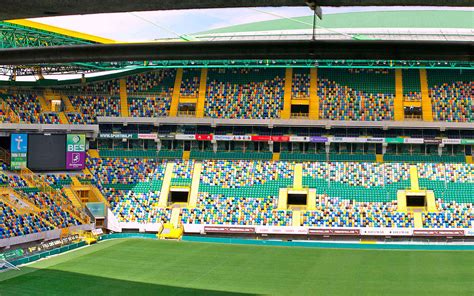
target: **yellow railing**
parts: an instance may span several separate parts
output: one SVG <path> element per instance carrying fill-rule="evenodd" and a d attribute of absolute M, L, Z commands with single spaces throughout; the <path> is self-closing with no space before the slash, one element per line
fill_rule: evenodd
<path fill-rule="evenodd" d="M 291 118 L 302 118 L 307 119 L 309 116 L 309 114 L 307 113 L 291 113 Z"/>
<path fill-rule="evenodd" d="M 196 113 L 196 111 L 178 111 L 178 116 L 183 117 L 194 117 Z"/>
<path fill-rule="evenodd" d="M 37 188 L 41 191 L 49 195 L 50 198 L 64 210 L 70 214 L 78 220 L 83 223 L 89 223 L 90 219 L 85 213 L 75 207 L 70 203 L 66 202 L 64 197 L 56 190 L 50 186 L 33 172 L 27 168 L 25 168 L 20 171 L 20 176 L 33 186 Z"/>

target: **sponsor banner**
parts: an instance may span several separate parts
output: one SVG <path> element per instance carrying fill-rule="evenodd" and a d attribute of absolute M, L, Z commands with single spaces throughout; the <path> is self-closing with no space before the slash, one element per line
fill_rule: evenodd
<path fill-rule="evenodd" d="M 424 144 L 433 144 L 437 145 L 441 144 L 442 140 L 440 139 L 424 139 Z"/>
<path fill-rule="evenodd" d="M 176 134 L 175 137 L 176 140 L 195 140 L 195 136 L 194 134 L 190 135 L 186 134 Z"/>
<path fill-rule="evenodd" d="M 374 138 L 366 138 L 366 142 L 369 143 L 384 143 L 385 141 L 385 139 L 383 138 L 378 138 L 372 137 Z"/>
<path fill-rule="evenodd" d="M 175 136 L 171 134 L 159 134 L 158 137 L 160 139 L 167 140 L 171 140 L 175 139 Z"/>
<path fill-rule="evenodd" d="M 18 249 L 14 250 L 8 251 L 4 253 L 1 253 L 0 256 L 0 260 L 3 260 L 10 261 L 23 256 L 24 254 L 24 250 L 22 249 Z"/>
<path fill-rule="evenodd" d="M 400 144 L 404 143 L 404 138 L 385 138 L 385 143 L 391 143 L 395 144 L 399 143 Z"/>
<path fill-rule="evenodd" d="M 196 140 L 201 141 L 209 141 L 213 140 L 213 135 L 211 134 L 196 134 L 195 137 Z"/>
<path fill-rule="evenodd" d="M 250 141 L 252 140 L 252 136 L 248 135 L 234 135 L 233 138 L 234 141 Z"/>
<path fill-rule="evenodd" d="M 367 138 L 351 137 L 329 137 L 329 142 L 338 143 L 363 143 L 367 142 Z"/>
<path fill-rule="evenodd" d="M 85 168 L 85 166 L 86 152 L 68 152 L 66 156 L 66 169 L 71 170 L 81 170 Z"/>
<path fill-rule="evenodd" d="M 184 228 L 184 232 L 187 233 L 199 233 L 203 232 L 204 226 L 205 225 L 197 224 L 183 224 Z"/>
<path fill-rule="evenodd" d="M 271 137 L 269 136 L 251 136 L 251 141 L 270 141 Z"/>
<path fill-rule="evenodd" d="M 462 139 L 461 142 L 461 144 L 474 144 L 474 139 Z"/>
<path fill-rule="evenodd" d="M 85 147 L 85 134 L 68 134 L 66 140 L 66 169 L 71 170 L 81 170 L 85 168 L 85 160 L 86 156 Z"/>
<path fill-rule="evenodd" d="M 329 141 L 330 140 L 326 137 L 311 136 L 310 138 L 310 142 L 315 143 L 324 143 Z"/>
<path fill-rule="evenodd" d="M 103 230 L 100 228 L 95 229 L 91 230 L 91 233 L 94 235 L 98 236 L 103 234 Z"/>
<path fill-rule="evenodd" d="M 234 140 L 234 136 L 232 135 L 214 135 L 213 138 L 214 140 L 219 141 L 230 141 Z"/>
<path fill-rule="evenodd" d="M 398 228 L 362 228 L 360 229 L 360 233 L 361 235 L 372 236 L 411 236 L 413 233 L 412 229 Z"/>
<path fill-rule="evenodd" d="M 348 229 L 342 228 L 311 228 L 307 231 L 309 235 L 360 235 L 360 229 L 356 229 L 346 228 Z"/>
<path fill-rule="evenodd" d="M 204 232 L 209 233 L 255 233 L 255 227 L 243 227 L 225 226 L 204 226 Z"/>
<path fill-rule="evenodd" d="M 139 139 L 152 140 L 156 140 L 158 137 L 158 135 L 153 133 L 151 134 L 138 134 L 137 137 Z"/>
<path fill-rule="evenodd" d="M 414 230 L 413 231 L 413 235 L 416 236 L 464 236 L 464 230 L 462 229 L 416 229 Z"/>
<path fill-rule="evenodd" d="M 474 228 L 469 228 L 471 229 L 465 229 L 465 236 L 474 236 Z"/>
<path fill-rule="evenodd" d="M 289 142 L 289 136 L 271 136 L 271 141 L 276 142 Z"/>
<path fill-rule="evenodd" d="M 10 165 L 12 170 L 19 170 L 27 167 L 27 160 L 28 134 L 11 134 L 11 157 L 10 161 L 11 161 Z"/>
<path fill-rule="evenodd" d="M 424 139 L 420 138 L 404 138 L 404 142 L 402 143 L 409 144 L 422 144 L 424 143 Z"/>
<path fill-rule="evenodd" d="M 310 137 L 294 136 L 290 136 L 289 138 L 289 142 L 310 142 Z"/>
<path fill-rule="evenodd" d="M 99 136 L 99 138 L 108 139 L 132 139 L 137 138 L 137 136 L 133 134 L 123 134 L 105 133 L 100 133 Z"/>
<path fill-rule="evenodd" d="M 307 235 L 308 233 L 308 228 L 306 227 L 281 226 L 257 226 L 256 229 L 256 233 L 263 234 L 288 234 Z"/>
<path fill-rule="evenodd" d="M 445 144 L 451 144 L 455 145 L 457 144 L 461 144 L 461 139 L 448 139 L 444 138 L 443 140 L 442 138 L 442 143 Z"/>

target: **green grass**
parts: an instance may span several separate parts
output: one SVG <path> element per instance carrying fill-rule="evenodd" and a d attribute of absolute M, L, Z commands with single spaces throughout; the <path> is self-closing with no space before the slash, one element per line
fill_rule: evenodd
<path fill-rule="evenodd" d="M 20 271 L 10 271 L 0 274 L 0 295 L 171 295 L 269 294 L 278 295 L 472 295 L 474 288 L 474 251 L 400 251 L 378 250 L 352 250 L 262 246 L 160 241 L 140 239 L 120 239 L 107 241 L 22 267 Z"/>

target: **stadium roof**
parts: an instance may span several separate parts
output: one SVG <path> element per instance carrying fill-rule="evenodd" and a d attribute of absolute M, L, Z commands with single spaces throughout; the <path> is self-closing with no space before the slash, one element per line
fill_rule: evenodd
<path fill-rule="evenodd" d="M 474 41 L 474 12 L 470 10 L 402 10 L 400 11 L 374 11 L 327 14 L 323 16 L 323 20 L 317 20 L 317 39 L 366 39 L 389 40 L 439 40 L 462 41 Z M 313 16 L 302 16 L 304 17 L 284 18 L 274 20 L 249 23 L 210 30 L 194 34 L 196 38 L 203 40 L 274 39 L 304 39 L 311 38 L 313 22 Z"/>
<path fill-rule="evenodd" d="M 450 41 L 474 41 L 474 29 L 471 21 L 474 12 L 463 10 L 406 10 L 404 11 L 376 11 L 341 13 L 324 15 L 323 20 L 318 22 L 317 39 L 322 40 L 397 40 L 415 41 L 419 40 Z M 73 46 L 84 45 L 93 46 L 99 44 L 113 44 L 117 41 L 26 20 L 0 22 L 0 47 L 5 48 L 30 47 L 43 47 L 67 45 Z M 312 15 L 292 18 L 281 18 L 276 20 L 257 22 L 221 28 L 193 34 L 193 41 L 238 41 L 307 40 L 312 37 Z M 120 62 L 116 59 L 107 59 L 97 62 L 87 58 L 88 62 L 75 60 L 65 61 L 49 61 L 57 64 L 36 64 L 24 67 L 4 67 L 3 73 L 10 73 L 15 70 L 18 75 L 28 75 L 34 73 L 39 66 L 43 69 L 43 73 L 83 73 L 141 67 L 153 65 L 157 67 L 166 67 L 181 64 L 168 61 L 153 63 L 149 56 L 147 62 L 141 61 L 132 62 L 128 61 Z M 196 65 L 202 64 L 206 67 L 214 64 L 212 61 L 198 62 L 196 57 Z M 193 61 L 183 60 L 183 66 L 194 65 Z M 232 63 L 246 65 L 249 61 L 232 61 Z M 451 64 L 451 67 L 465 67 L 465 64 Z M 367 66 L 372 67 L 375 61 L 368 61 Z M 200 42 L 187 42 L 199 47 Z M 286 62 L 282 61 L 277 64 L 285 66 Z M 472 62 L 472 57 L 462 60 Z M 49 56 L 44 62 L 58 55 Z M 218 61 L 215 65 L 224 64 Z M 309 64 L 306 60 L 301 64 Z M 397 58 L 403 61 L 407 58 Z M 167 41 L 176 41 L 169 38 Z"/>
<path fill-rule="evenodd" d="M 100 0 L 51 0 L 31 1 L 3 0 L 0 12 L 0 20 L 68 15 L 104 13 L 118 12 L 141 11 L 185 9 L 216 8 L 239 7 L 263 7 L 302 6 L 306 6 L 306 0 L 201 0 L 197 1 L 189 0 L 183 0 L 179 1 L 171 0 Z M 318 0 L 317 4 L 321 6 L 437 6 L 468 7 L 472 7 L 472 0 L 432 0 L 428 1 L 424 0 Z"/>

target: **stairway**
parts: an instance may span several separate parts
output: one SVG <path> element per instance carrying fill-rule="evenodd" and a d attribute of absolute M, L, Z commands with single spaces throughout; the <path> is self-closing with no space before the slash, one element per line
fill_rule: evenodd
<path fill-rule="evenodd" d="M 413 213 L 414 217 L 414 224 L 415 228 L 423 228 L 422 216 L 422 212 L 415 212 Z"/>
<path fill-rule="evenodd" d="M 179 223 L 179 218 L 181 210 L 181 208 L 173 208 L 172 210 L 170 222 L 175 228 L 178 227 Z"/>
<path fill-rule="evenodd" d="M 275 161 L 279 161 L 280 159 L 280 153 L 275 152 L 273 153 L 272 154 L 272 160 Z"/>
<path fill-rule="evenodd" d="M 71 176 L 72 184 L 74 186 L 81 186 L 82 184 L 76 176 Z"/>
<path fill-rule="evenodd" d="M 83 208 L 83 205 L 81 200 L 80 199 L 74 192 L 71 188 L 65 187 L 64 186 L 63 191 L 68 198 L 76 208 Z"/>
<path fill-rule="evenodd" d="M 69 122 L 65 113 L 66 112 L 59 112 L 59 120 L 61 124 L 69 124 Z"/>
<path fill-rule="evenodd" d="M 88 149 L 88 153 L 91 158 L 100 158 L 100 156 L 98 150 L 94 149 L 90 149 L 89 151 Z M 89 173 L 90 175 L 90 170 Z"/>
<path fill-rule="evenodd" d="M 169 191 L 170 191 L 172 175 L 175 164 L 174 162 L 169 162 L 171 163 L 167 163 L 163 180 L 159 201 L 159 207 L 163 208 L 167 207 Z"/>
<path fill-rule="evenodd" d="M 127 79 L 123 78 L 121 79 L 120 80 L 120 107 L 121 116 L 124 117 L 129 117 L 129 111 L 128 100 L 126 84 L 126 80 Z"/>
<path fill-rule="evenodd" d="M 40 104 L 41 110 L 43 112 L 51 112 L 51 105 L 50 101 L 46 99 L 46 92 L 47 94 L 46 90 L 43 94 L 44 95 L 38 95 L 37 98 Z"/>
<path fill-rule="evenodd" d="M 319 110 L 320 100 L 318 95 L 317 74 L 317 68 L 311 68 L 310 71 L 310 92 L 309 113 L 309 119 L 314 120 L 319 120 Z"/>
<path fill-rule="evenodd" d="M 404 119 L 404 106 L 403 89 L 403 85 L 402 70 L 400 69 L 396 69 L 395 72 L 395 89 L 394 110 L 394 116 L 396 121 L 403 121 Z"/>
<path fill-rule="evenodd" d="M 73 217 L 83 224 L 86 224 L 90 222 L 89 218 L 82 210 L 69 203 L 65 202 L 62 195 L 61 195 L 47 183 L 40 178 L 34 173 L 26 168 L 21 170 L 21 177 L 30 184 L 33 185 L 30 187 L 35 187 L 39 189 L 43 192 L 47 194 L 55 203 L 61 207 L 63 211 L 67 212 Z"/>
<path fill-rule="evenodd" d="M 198 194 L 202 169 L 202 163 L 197 161 L 194 165 L 193 172 L 191 188 L 189 195 L 189 208 L 195 208 L 197 204 Z"/>
<path fill-rule="evenodd" d="M 417 167 L 415 165 L 411 165 L 413 166 L 410 166 L 410 176 L 411 190 L 419 190 L 419 186 L 418 173 Z"/>
<path fill-rule="evenodd" d="M 428 86 L 427 75 L 426 69 L 420 69 L 420 84 L 421 88 L 422 104 L 422 111 L 423 121 L 427 121 L 432 122 L 433 120 L 433 116 L 432 103 L 429 94 Z"/>
<path fill-rule="evenodd" d="M 19 214 L 36 213 L 42 210 L 32 203 L 27 196 L 10 188 L 0 188 L 0 199 L 16 210 Z M 12 198 L 13 195 L 16 198 Z"/>
<path fill-rule="evenodd" d="M 278 210 L 287 210 L 287 206 L 288 190 L 284 188 L 280 188 L 279 192 L 278 203 Z"/>
<path fill-rule="evenodd" d="M 292 213 L 292 225 L 293 227 L 297 227 L 301 226 L 301 212 L 297 210 L 293 210 Z"/>
<path fill-rule="evenodd" d="M 200 81 L 199 90 L 199 94 L 196 106 L 196 117 L 199 118 L 203 118 L 204 116 L 204 108 L 206 97 L 207 76 L 208 69 L 206 68 L 202 68 L 201 71 Z"/>
<path fill-rule="evenodd" d="M 303 187 L 302 184 L 303 168 L 301 163 L 297 164 L 296 164 L 294 168 L 294 179 L 293 188 L 300 189 Z"/>
<path fill-rule="evenodd" d="M 291 109 L 292 89 L 292 77 L 293 73 L 292 68 L 286 68 L 285 75 L 284 96 L 283 109 L 281 113 L 281 119 L 290 119 L 291 115 Z"/>
<path fill-rule="evenodd" d="M 63 101 L 65 111 L 70 112 L 78 112 L 77 108 L 74 107 L 71 102 L 68 96 L 62 95 L 60 96 L 62 103 Z"/>
<path fill-rule="evenodd" d="M 180 91 L 182 80 L 183 73 L 183 69 L 179 68 L 178 70 L 177 68 L 174 86 L 173 90 L 169 116 L 172 117 L 176 117 L 178 112 L 179 101 L 180 97 Z"/>

